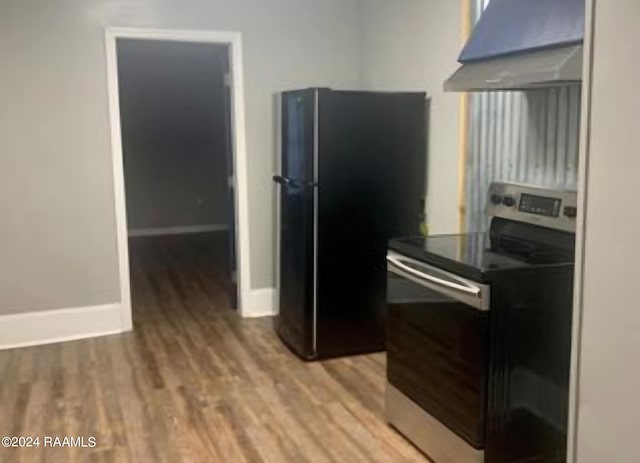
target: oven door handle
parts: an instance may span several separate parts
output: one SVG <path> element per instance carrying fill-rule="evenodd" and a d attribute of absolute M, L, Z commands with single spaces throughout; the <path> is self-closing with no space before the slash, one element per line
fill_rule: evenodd
<path fill-rule="evenodd" d="M 456 283 L 439 278 L 419 271 L 406 265 L 398 258 L 391 256 L 387 256 L 388 261 L 400 269 L 418 278 L 429 281 L 435 284 L 459 291 L 467 293 L 471 295 L 479 297 L 481 292 L 480 288 L 476 286 Z"/>

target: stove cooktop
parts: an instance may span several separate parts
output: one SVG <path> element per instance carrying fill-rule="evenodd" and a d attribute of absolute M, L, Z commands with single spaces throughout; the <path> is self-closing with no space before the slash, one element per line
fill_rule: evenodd
<path fill-rule="evenodd" d="M 489 273 L 525 268 L 573 264 L 573 259 L 562 253 L 555 253 L 544 247 L 536 245 L 530 242 L 506 240 L 492 245 L 489 233 L 472 233 L 455 235 L 438 235 L 423 237 L 400 238 L 391 240 L 388 249 L 470 279 L 480 282 L 484 281 Z"/>

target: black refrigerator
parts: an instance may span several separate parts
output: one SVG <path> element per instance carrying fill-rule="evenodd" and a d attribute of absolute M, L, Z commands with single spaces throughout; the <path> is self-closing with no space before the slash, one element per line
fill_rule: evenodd
<path fill-rule="evenodd" d="M 327 89 L 307 89 L 282 93 L 280 100 L 281 133 L 280 172 L 274 178 L 279 190 L 278 244 L 279 252 L 278 266 L 279 312 L 274 322 L 277 335 L 297 355 L 307 360 L 382 351 L 385 347 L 386 292 L 386 260 L 387 242 L 391 237 L 419 235 L 426 185 L 426 95 L 422 93 L 397 93 L 338 91 Z"/>

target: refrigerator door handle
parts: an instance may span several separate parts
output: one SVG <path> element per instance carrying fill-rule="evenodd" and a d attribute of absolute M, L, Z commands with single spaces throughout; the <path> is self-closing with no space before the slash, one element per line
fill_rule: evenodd
<path fill-rule="evenodd" d="M 273 181 L 279 184 L 284 185 L 286 186 L 291 184 L 292 183 L 292 179 L 278 175 L 274 175 L 273 177 Z"/>
<path fill-rule="evenodd" d="M 284 186 L 299 187 L 317 187 L 318 185 L 316 182 L 303 180 L 294 179 L 278 175 L 273 175 L 273 181 Z"/>

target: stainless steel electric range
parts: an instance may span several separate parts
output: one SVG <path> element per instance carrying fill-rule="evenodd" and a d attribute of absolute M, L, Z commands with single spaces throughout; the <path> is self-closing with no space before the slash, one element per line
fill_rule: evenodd
<path fill-rule="evenodd" d="M 437 463 L 467 463 L 564 462 L 566 458 L 575 236 L 577 197 L 576 192 L 551 190 L 515 184 L 495 183 L 490 187 L 488 213 L 492 218 L 489 232 L 469 234 L 397 239 L 390 243 L 388 257 L 388 278 L 387 379 L 386 412 L 388 422 Z"/>

